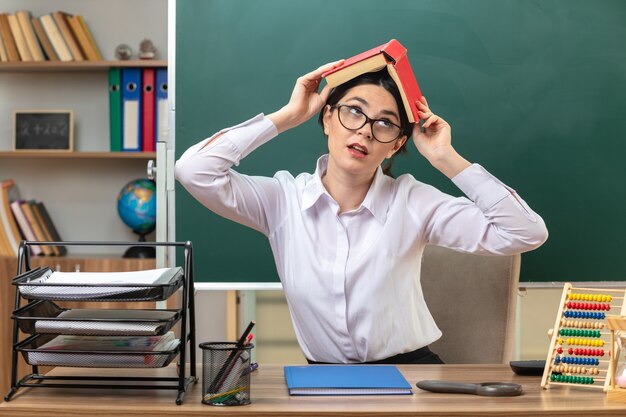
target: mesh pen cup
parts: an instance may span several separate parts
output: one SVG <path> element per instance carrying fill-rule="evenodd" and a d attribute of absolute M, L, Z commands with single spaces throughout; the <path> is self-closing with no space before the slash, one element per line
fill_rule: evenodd
<path fill-rule="evenodd" d="M 254 344 L 240 345 L 234 342 L 209 342 L 198 345 L 202 350 L 203 366 L 202 389 L 202 403 L 221 406 L 250 404 L 250 394 L 251 350 Z"/>

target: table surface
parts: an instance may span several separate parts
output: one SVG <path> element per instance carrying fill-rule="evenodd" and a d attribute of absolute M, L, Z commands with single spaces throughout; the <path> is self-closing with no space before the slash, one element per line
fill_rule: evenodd
<path fill-rule="evenodd" d="M 610 402 L 603 390 L 571 386 L 551 386 L 546 391 L 540 387 L 540 377 L 515 375 L 507 365 L 399 365 L 399 369 L 413 387 L 414 395 L 368 396 L 288 396 L 281 365 L 262 365 L 251 375 L 251 404 L 242 406 L 212 406 L 201 403 L 202 384 L 200 367 L 198 370 L 199 382 L 191 386 L 182 405 L 175 405 L 176 391 L 171 390 L 20 388 L 11 401 L 0 404 L 0 415 L 23 416 L 62 415 L 66 417 L 91 416 L 202 416 L 224 414 L 231 416 L 300 416 L 304 415 L 355 416 L 389 415 L 398 416 L 442 416 L 479 415 L 534 416 L 540 415 L 563 416 L 626 415 L 626 403 Z M 523 385 L 524 394 L 516 397 L 484 397 L 462 394 L 439 394 L 423 391 L 415 387 L 415 382 L 432 379 L 465 382 L 513 382 Z M 175 369 L 170 367 L 156 370 L 115 370 L 76 368 L 57 368 L 50 374 L 63 375 L 92 375 L 175 376 Z"/>

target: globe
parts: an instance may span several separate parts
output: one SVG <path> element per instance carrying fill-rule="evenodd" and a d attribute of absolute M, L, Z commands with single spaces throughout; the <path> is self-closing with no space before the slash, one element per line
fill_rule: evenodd
<path fill-rule="evenodd" d="M 145 243 L 145 236 L 154 230 L 156 225 L 156 189 L 154 181 L 147 179 L 136 179 L 129 182 L 121 189 L 117 198 L 117 207 L 118 213 L 122 221 L 136 233 L 140 236 L 139 241 Z M 135 246 L 126 251 L 123 257 L 134 257 L 143 258 L 154 257 L 154 247 L 139 246 Z"/>

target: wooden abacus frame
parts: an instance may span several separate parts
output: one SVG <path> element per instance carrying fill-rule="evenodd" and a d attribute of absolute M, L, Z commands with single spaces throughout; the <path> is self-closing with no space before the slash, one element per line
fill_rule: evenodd
<path fill-rule="evenodd" d="M 610 331 L 611 348 L 610 367 L 610 385 L 607 390 L 607 397 L 609 401 L 626 402 L 626 389 L 615 385 L 615 376 L 620 357 L 620 350 L 619 345 L 616 340 L 615 333 L 617 331 L 626 331 L 626 316 L 622 315 L 620 316 L 613 316 L 607 317 L 607 326 Z"/>
<path fill-rule="evenodd" d="M 611 334 L 607 329 L 606 316 L 610 314 L 619 315 L 626 315 L 626 290 L 573 287 L 571 283 L 565 283 L 553 330 L 549 349 L 541 383 L 541 387 L 546 389 L 551 385 L 561 385 L 608 390 L 611 385 L 613 366 L 610 359 L 599 359 L 610 355 L 610 351 L 615 350 L 615 342 L 610 339 Z M 608 349 L 569 348 L 567 352 L 558 352 L 564 344 L 583 346 L 608 346 Z M 585 330 L 598 331 L 600 335 L 596 336 Z M 573 337 L 564 336 L 570 329 Z M 571 321 L 568 317 L 570 310 L 573 316 Z M 569 321 L 574 322 L 575 326 L 567 325 Z M 603 381 L 601 385 L 595 382 Z M 576 375 L 581 373 L 586 376 Z M 570 366 L 570 360 L 574 366 Z"/>

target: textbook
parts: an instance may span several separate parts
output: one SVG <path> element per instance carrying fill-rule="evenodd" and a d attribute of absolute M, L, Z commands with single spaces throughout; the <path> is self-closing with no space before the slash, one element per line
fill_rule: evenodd
<path fill-rule="evenodd" d="M 391 365 L 310 365 L 306 366 L 284 366 L 284 372 L 289 394 L 294 395 L 371 395 L 412 394 L 411 386 L 395 366 Z"/>
<path fill-rule="evenodd" d="M 365 73 L 378 71 L 386 67 L 390 75 L 398 86 L 409 121 L 413 123 L 420 120 L 415 103 L 422 95 L 408 59 L 406 48 L 398 40 L 393 39 L 386 43 L 345 60 L 341 65 L 322 74 L 330 87 L 335 87 Z"/>

